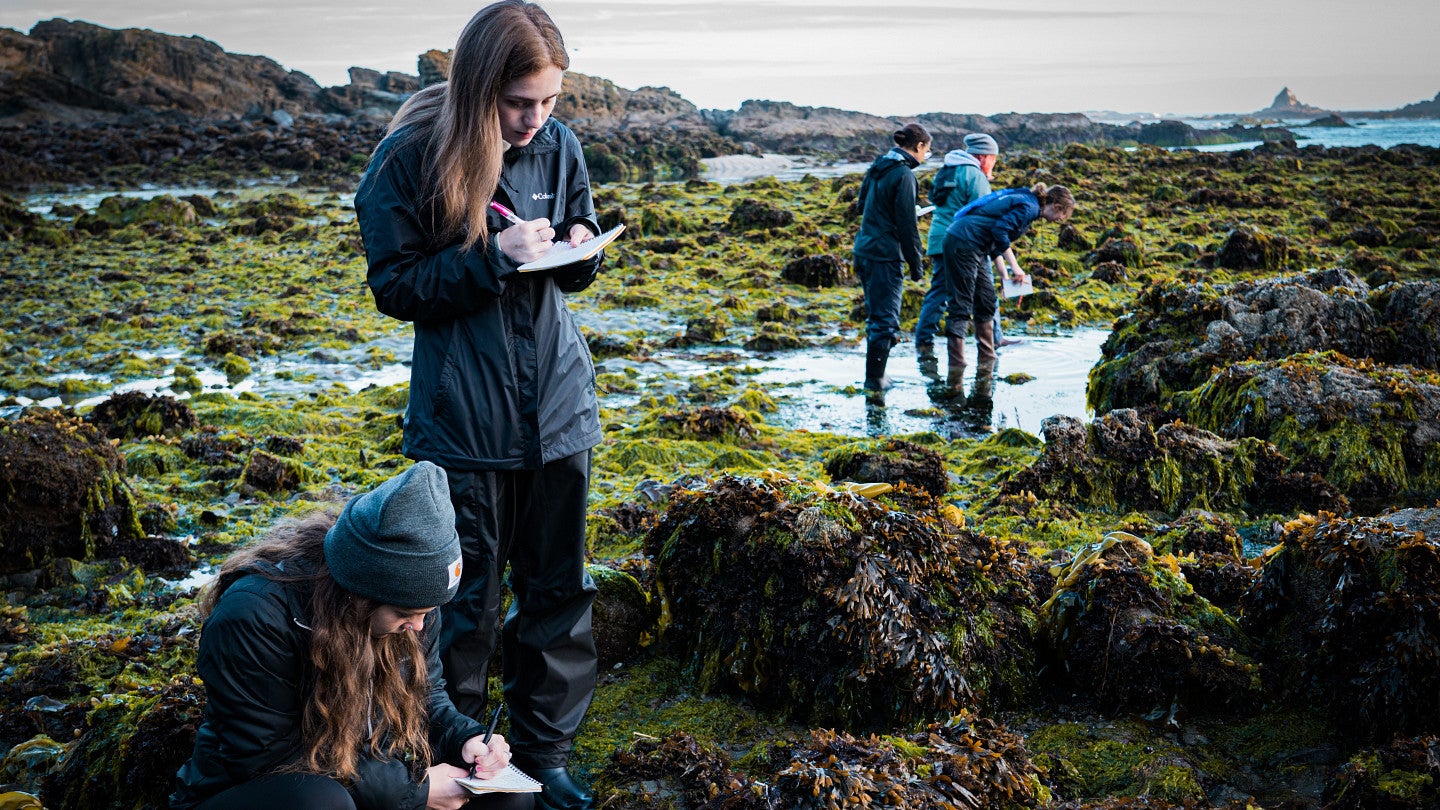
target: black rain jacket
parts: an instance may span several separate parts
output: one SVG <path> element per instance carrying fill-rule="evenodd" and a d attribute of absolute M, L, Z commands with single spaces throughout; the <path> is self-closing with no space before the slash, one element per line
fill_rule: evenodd
<path fill-rule="evenodd" d="M 369 264 L 368 282 L 381 313 L 414 323 L 415 333 L 409 400 L 404 429 L 404 453 L 415 460 L 429 460 L 448 470 L 536 470 L 543 464 L 590 449 L 601 441 L 593 364 L 586 343 L 567 308 L 564 293 L 580 292 L 594 281 L 602 256 L 551 271 L 519 274 L 516 264 L 498 250 L 496 235 L 509 224 L 491 212 L 489 245 L 463 251 L 461 234 L 443 235 L 430 174 L 427 170 L 428 133 L 405 127 L 383 140 L 358 188 L 355 205 Z M 599 234 L 580 142 L 568 128 L 551 118 L 527 145 L 507 149 L 496 199 L 524 219 L 549 218 L 563 240 L 574 223 L 582 223 Z"/>
<path fill-rule="evenodd" d="M 854 241 L 853 252 L 857 257 L 882 262 L 905 262 L 914 274 L 920 270 L 923 252 L 915 213 L 917 182 L 912 170 L 919 164 L 912 156 L 896 147 L 876 159 L 864 177 L 856 204 L 863 213 L 861 227 Z"/>
<path fill-rule="evenodd" d="M 310 583 L 279 582 L 258 574 L 248 574 L 231 583 L 204 624 L 196 667 L 206 689 L 206 706 L 192 757 L 178 772 L 176 792 L 171 796 L 171 808 L 186 810 L 223 791 L 293 763 L 302 757 L 301 725 L 305 702 L 315 677 L 310 657 Z M 444 688 L 438 652 L 438 609 L 428 616 L 421 636 L 426 652 L 429 698 L 430 742 L 436 759 L 464 768 L 460 754 L 465 741 L 486 731 L 482 725 L 455 709 Z M 360 809 L 423 810 L 428 799 L 428 782 L 414 782 L 405 763 L 395 759 L 383 761 L 361 756 L 358 781 L 348 788 Z"/>

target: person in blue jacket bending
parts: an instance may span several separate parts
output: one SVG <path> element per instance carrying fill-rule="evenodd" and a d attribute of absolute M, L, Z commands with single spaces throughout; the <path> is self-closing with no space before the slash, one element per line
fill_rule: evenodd
<path fill-rule="evenodd" d="M 854 264 L 862 285 L 867 309 L 866 334 L 867 343 L 864 388 L 878 392 L 890 386 L 885 371 L 890 351 L 899 340 L 899 323 L 903 287 L 902 264 L 908 266 L 910 278 L 917 281 L 921 278 L 922 256 L 916 212 L 917 181 L 912 171 L 930 155 L 931 136 L 924 127 L 911 122 L 893 134 L 894 147 L 874 161 L 864 177 L 856 204 L 862 214 L 862 223 L 853 245 Z"/>
<path fill-rule="evenodd" d="M 1003 258 L 1009 261 L 1012 277 L 1023 277 L 1010 245 L 1025 233 L 1036 218 L 1060 223 L 1074 213 L 1075 201 L 1071 192 L 1063 186 L 1048 187 L 1041 182 L 1029 189 L 1006 189 L 992 193 L 969 204 L 957 212 L 946 234 L 943 249 L 945 269 L 954 292 L 946 325 L 947 353 L 952 377 L 965 366 L 964 345 L 970 322 L 974 320 L 978 363 L 993 363 L 996 357 L 992 319 L 998 307 L 991 267 L 993 261 Z"/>

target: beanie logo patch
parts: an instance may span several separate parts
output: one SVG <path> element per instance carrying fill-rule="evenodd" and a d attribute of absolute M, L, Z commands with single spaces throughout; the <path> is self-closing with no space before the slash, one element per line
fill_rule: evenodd
<path fill-rule="evenodd" d="M 457 557 L 448 567 L 448 581 L 447 590 L 456 588 L 460 580 L 463 567 L 463 557 Z"/>

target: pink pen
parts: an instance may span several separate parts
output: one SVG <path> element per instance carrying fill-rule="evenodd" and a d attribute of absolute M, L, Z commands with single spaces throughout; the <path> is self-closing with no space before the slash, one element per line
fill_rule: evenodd
<path fill-rule="evenodd" d="M 523 224 L 525 221 L 520 218 L 511 210 L 496 201 L 492 200 L 489 204 L 489 207 L 500 215 L 509 222 L 516 225 Z"/>

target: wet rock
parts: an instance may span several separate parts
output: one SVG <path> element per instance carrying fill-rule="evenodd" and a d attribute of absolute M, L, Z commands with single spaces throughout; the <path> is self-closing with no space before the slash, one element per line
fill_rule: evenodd
<path fill-rule="evenodd" d="M 1121 407 L 1170 409 L 1175 393 L 1199 387 L 1214 370 L 1245 359 L 1279 359 L 1298 352 L 1335 350 L 1352 357 L 1369 357 L 1374 352 L 1381 322 L 1366 298 L 1370 287 L 1346 270 L 1329 270 L 1223 286 L 1166 282 L 1143 290 L 1132 312 L 1119 319 L 1102 349 L 1101 360 L 1091 372 L 1088 401 L 1097 413 Z"/>
<path fill-rule="evenodd" d="M 743 344 L 746 349 L 758 352 L 768 352 L 803 347 L 809 344 L 806 340 L 785 324 L 770 322 L 763 322 L 758 325 L 753 336 Z"/>
<path fill-rule="evenodd" d="M 1090 251 L 1092 247 L 1091 243 L 1072 225 L 1067 223 L 1060 226 L 1057 238 L 1058 248 L 1078 252 Z"/>
<path fill-rule="evenodd" d="M 1102 707 L 1123 707 L 1173 717 L 1180 709 L 1195 713 L 1254 705 L 1263 695 L 1259 668 L 1246 653 L 1250 644 L 1236 622 L 1195 592 L 1181 576 L 1157 562 L 1150 546 L 1135 536 L 1118 531 L 1081 550 L 1076 558 L 1052 570 L 1058 577 L 1054 593 L 1041 609 L 1045 637 L 1058 663 L 1055 676 Z"/>
<path fill-rule="evenodd" d="M 1258 576 L 1258 571 L 1244 560 L 1241 539 L 1236 529 L 1229 521 L 1210 512 L 1199 510 L 1187 513 L 1171 523 L 1160 527 L 1148 540 L 1157 554 L 1172 554 L 1176 556 L 1180 571 L 1195 592 L 1222 609 L 1230 610 L 1238 606 L 1240 599 Z"/>
<path fill-rule="evenodd" d="M 1418 366 L 1429 369 L 1440 369 L 1440 282 L 1426 281 L 1388 285 L 1370 294 L 1369 303 L 1381 325 L 1377 338 L 1376 357 L 1391 362 Z"/>
<path fill-rule="evenodd" d="M 1142 264 L 1142 254 L 1137 244 L 1131 238 L 1117 237 L 1112 237 L 1105 240 L 1087 259 L 1087 263 L 1094 264 L 1115 263 L 1123 266 L 1138 267 Z"/>
<path fill-rule="evenodd" d="M 1272 272 L 1282 271 L 1286 266 L 1291 250 L 1288 240 L 1283 236 L 1267 234 L 1251 226 L 1242 225 L 1228 234 L 1216 257 L 1217 266 L 1237 270 L 1266 270 Z"/>
<path fill-rule="evenodd" d="M 733 208 L 727 221 L 727 227 L 733 231 L 745 231 L 759 229 L 782 228 L 794 223 L 794 214 L 790 211 L 760 200 L 745 198 Z"/>
<path fill-rule="evenodd" d="M 252 452 L 241 476 L 241 480 L 244 485 L 257 490 L 273 494 L 297 489 L 310 478 L 302 463 L 258 449 Z"/>
<path fill-rule="evenodd" d="M 682 341 L 686 344 L 709 343 L 722 343 L 725 339 L 732 319 L 726 314 L 722 312 L 717 314 L 699 316 L 692 318 L 687 321 L 685 334 Z"/>
<path fill-rule="evenodd" d="M 904 483 L 939 497 L 948 491 L 950 482 L 943 458 L 936 451 L 902 440 L 891 439 L 880 442 L 861 442 L 845 446 L 829 454 L 824 463 L 827 474 L 832 481 L 879 482 L 894 484 Z"/>
<path fill-rule="evenodd" d="M 634 576 L 605 566 L 589 565 L 587 571 L 598 588 L 593 608 L 593 629 L 600 671 L 604 672 L 612 668 L 615 664 L 632 660 L 639 650 L 643 639 L 648 639 L 658 617 L 658 610 Z"/>
<path fill-rule="evenodd" d="M 17 419 L 0 421 L 0 564 L 0 574 L 33 568 L 57 557 L 89 559 L 114 555 L 125 544 L 144 540 L 133 497 L 123 476 L 124 460 L 114 446 L 91 425 L 58 411 L 32 410 Z"/>
<path fill-rule="evenodd" d="M 1015 703 L 1031 690 L 1034 678 L 1031 616 L 1039 596 L 1028 575 L 1035 562 L 1009 546 L 938 517 L 933 500 L 909 513 L 891 510 L 876 500 L 791 479 L 759 480 L 726 476 L 704 489 L 676 494 L 663 519 L 646 538 L 645 551 L 654 559 L 657 587 L 664 595 L 671 622 L 663 630 L 665 645 L 684 661 L 701 691 L 742 693 L 758 705 L 800 719 L 872 728 L 965 706 L 995 707 Z"/>
<path fill-rule="evenodd" d="M 191 756 L 204 705 L 204 687 L 186 675 L 162 689 L 147 686 L 129 700 L 114 700 L 104 703 L 87 717 L 88 731 L 72 744 L 59 771 L 46 780 L 42 794 L 46 807 L 67 810 L 94 807 L 96 796 L 114 797 L 116 807 L 122 798 L 126 806 L 165 807 L 174 788 L 177 769 Z"/>
<path fill-rule="evenodd" d="M 40 220 L 39 216 L 30 211 L 18 201 L 8 195 L 0 194 L 0 238 L 7 239 L 14 239 L 19 237 L 27 230 L 34 227 Z"/>
<path fill-rule="evenodd" d="M 1344 733 L 1380 743 L 1398 734 L 1426 733 L 1440 724 L 1440 670 L 1433 664 L 1440 655 L 1440 509 L 1409 509 L 1377 517 L 1341 518 L 1329 513 L 1299 518 L 1286 525 L 1279 547 L 1265 563 L 1260 579 L 1242 601 L 1244 625 L 1262 641 L 1262 655 L 1276 682 L 1285 686 L 1294 698 L 1325 707 Z"/>
<path fill-rule="evenodd" d="M 1205 430 L 1177 422 L 1154 429 L 1134 410 L 1121 408 L 1096 419 L 1088 426 L 1073 417 L 1051 416 L 1040 423 L 1047 444 L 1039 460 L 1001 484 L 999 497 L 1030 492 L 1042 498 L 1105 508 L 1155 510 L 1176 513 L 1191 508 L 1256 511 L 1326 508 L 1342 508 L 1345 502 L 1335 489 L 1313 475 L 1284 472 L 1289 460 L 1268 443 L 1250 437 L 1231 442 Z"/>
<path fill-rule="evenodd" d="M 1098 281 L 1109 284 L 1125 283 L 1126 273 L 1125 265 L 1114 261 L 1107 261 L 1096 265 L 1091 272 L 1091 278 Z"/>
<path fill-rule="evenodd" d="M 1317 474 L 1352 499 L 1425 503 L 1440 495 L 1440 469 L 1434 462 L 1440 455 L 1440 374 L 1402 366 L 1381 366 L 1331 353 L 1306 353 L 1280 361 L 1251 361 L 1228 366 L 1194 391 L 1177 396 L 1176 402 L 1185 419 L 1230 438 L 1255 437 L 1271 442 L 1291 460 L 1287 471 Z"/>
<path fill-rule="evenodd" d="M 1390 243 L 1390 239 L 1383 229 L 1372 223 L 1367 223 L 1335 239 L 1337 245 L 1342 245 L 1348 242 L 1352 242 L 1357 245 L 1370 248 L 1383 247 Z"/>
<path fill-rule="evenodd" d="M 700 441 L 719 441 L 731 443 L 741 443 L 756 438 L 757 432 L 749 417 L 739 409 L 731 408 L 702 407 L 697 409 L 674 412 L 662 413 L 657 416 L 654 434 L 673 439 L 688 439 Z M 643 434 L 651 432 L 642 429 Z"/>
<path fill-rule="evenodd" d="M 126 440 L 140 437 L 165 435 L 174 436 L 193 428 L 196 423 L 195 415 L 188 405 L 172 397 L 160 395 L 153 396 L 133 391 L 115 395 L 96 405 L 86 419 L 109 438 Z"/>
<path fill-rule="evenodd" d="M 1426 734 L 1421 736 L 1396 738 L 1384 747 L 1366 749 L 1357 753 L 1334 773 L 1324 789 L 1323 806 L 1328 810 L 1371 810 L 1376 807 L 1391 810 L 1417 810 L 1440 807 L 1440 737 Z"/>
<path fill-rule="evenodd" d="M 792 259 L 782 268 L 781 277 L 787 281 L 814 289 L 849 285 L 854 283 L 854 278 L 847 260 L 832 254 L 820 254 Z"/>

